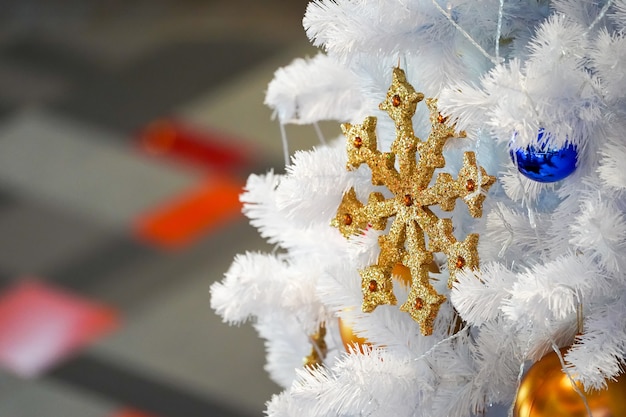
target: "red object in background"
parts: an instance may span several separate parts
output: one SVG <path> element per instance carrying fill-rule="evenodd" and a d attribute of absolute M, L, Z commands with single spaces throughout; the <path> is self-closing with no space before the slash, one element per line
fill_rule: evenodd
<path fill-rule="evenodd" d="M 135 233 L 141 239 L 165 248 L 170 249 L 181 247 L 191 242 L 198 237 L 240 216 L 241 212 L 241 204 L 239 200 L 239 195 L 242 191 L 242 184 L 232 179 L 221 176 L 216 176 L 208 179 L 190 191 L 141 216 L 137 221 L 135 227 Z"/>
<path fill-rule="evenodd" d="M 33 281 L 24 281 L 0 294 L 0 365 L 21 377 L 35 377 L 67 357 L 116 328 L 120 318 L 115 310 L 45 284 Z"/>
<path fill-rule="evenodd" d="M 148 414 L 134 409 L 126 408 L 113 414 L 111 417 L 156 417 L 156 416 L 152 414 Z"/>
<path fill-rule="evenodd" d="M 206 168 L 223 171 L 240 170 L 250 165 L 252 160 L 251 153 L 239 143 L 218 133 L 198 130 L 187 127 L 180 122 L 168 119 L 159 119 L 147 125 L 140 133 L 141 147 L 147 152 L 172 158 Z"/>

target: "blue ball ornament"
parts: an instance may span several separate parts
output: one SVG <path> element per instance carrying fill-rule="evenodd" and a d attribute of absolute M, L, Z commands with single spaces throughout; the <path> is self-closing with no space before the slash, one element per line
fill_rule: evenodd
<path fill-rule="evenodd" d="M 537 145 L 530 145 L 525 148 L 510 149 L 510 157 L 516 165 L 520 173 L 532 180 L 543 183 L 547 183 L 559 181 L 565 178 L 574 172 L 576 168 L 578 157 L 577 147 L 574 144 L 568 143 L 562 148 L 555 148 L 550 146 L 549 141 L 551 135 L 542 128 L 538 131 Z"/>

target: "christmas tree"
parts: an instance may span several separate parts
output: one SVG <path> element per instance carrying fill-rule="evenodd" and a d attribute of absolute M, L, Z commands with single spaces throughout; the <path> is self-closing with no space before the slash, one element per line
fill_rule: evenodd
<path fill-rule="evenodd" d="M 323 51 L 312 59 L 299 59 L 277 71 L 267 90 L 266 103 L 274 109 L 281 123 L 314 124 L 325 119 L 342 123 L 343 136 L 292 155 L 283 174 L 250 175 L 242 199 L 246 216 L 275 250 L 271 253 L 247 253 L 237 256 L 222 282 L 211 286 L 212 306 L 229 324 L 251 320 L 267 347 L 267 372 L 286 389 L 268 402 L 268 416 L 394 416 L 463 417 L 487 411 L 496 403 L 511 409 L 522 401 L 523 368 L 538 364 L 551 352 L 558 352 L 558 371 L 567 378 L 584 406 L 584 416 L 596 412 L 586 390 L 610 390 L 626 364 L 626 51 L 626 0 L 589 1 L 573 0 L 316 0 L 309 4 L 303 22 L 309 39 Z"/>

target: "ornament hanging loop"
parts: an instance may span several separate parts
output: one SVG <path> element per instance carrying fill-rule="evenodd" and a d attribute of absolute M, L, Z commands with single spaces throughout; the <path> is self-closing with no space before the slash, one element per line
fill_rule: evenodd
<path fill-rule="evenodd" d="M 576 294 L 576 309 L 577 331 L 577 335 L 582 335 L 584 330 L 584 323 L 583 308 L 582 295 L 578 289 L 575 294 Z"/>

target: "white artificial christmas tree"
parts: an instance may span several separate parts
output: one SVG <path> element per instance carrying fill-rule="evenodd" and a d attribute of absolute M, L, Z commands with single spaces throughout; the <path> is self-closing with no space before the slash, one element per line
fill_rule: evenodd
<path fill-rule="evenodd" d="M 248 253 L 236 257 L 224 280 L 211 287 L 212 306 L 229 324 L 251 320 L 267 346 L 267 372 L 286 389 L 268 402 L 268 416 L 392 416 L 461 417 L 483 412 L 496 403 L 511 407 L 519 390 L 523 367 L 540 360 L 546 353 L 563 347 L 567 377 L 580 382 L 581 389 L 602 389 L 626 364 L 626 0 L 589 1 L 575 0 L 317 0 L 310 3 L 303 22 L 308 36 L 324 52 L 278 70 L 268 88 L 266 103 L 274 109 L 281 123 L 314 124 L 325 119 L 342 123 L 345 135 L 311 150 L 295 152 L 283 174 L 250 175 L 243 197 L 244 212 L 266 240 L 277 247 L 272 253 Z M 347 331 L 360 341 L 345 349 L 340 334 Z M 404 279 L 393 264 L 405 265 Z M 431 150 L 438 142 L 444 153 Z"/>

